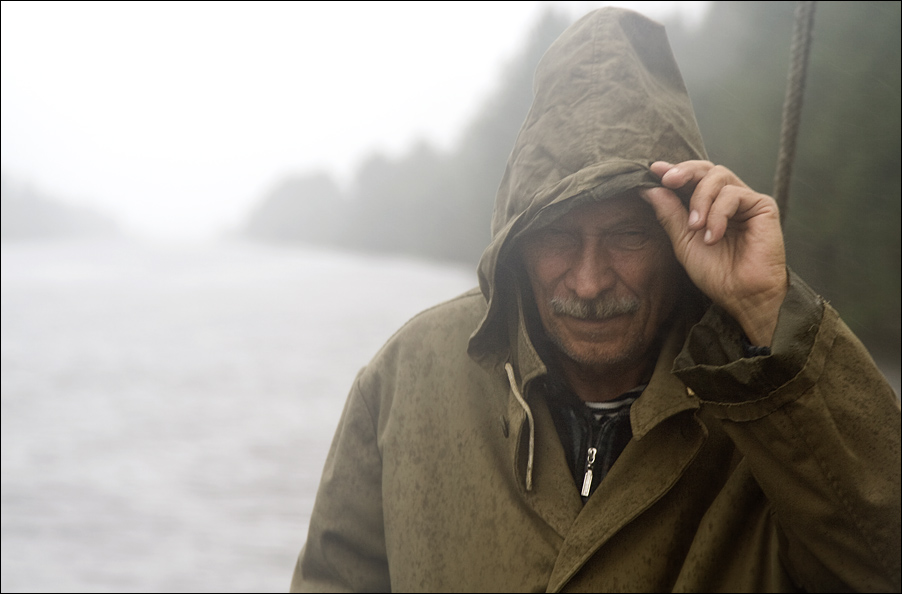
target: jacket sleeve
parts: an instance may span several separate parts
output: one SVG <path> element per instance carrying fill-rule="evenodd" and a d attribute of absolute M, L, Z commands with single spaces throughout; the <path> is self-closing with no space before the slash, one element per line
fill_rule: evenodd
<path fill-rule="evenodd" d="M 790 289 L 781 309 L 770 356 L 744 357 L 741 329 L 724 313 L 713 307 L 693 329 L 675 362 L 674 373 L 701 399 L 702 407 L 718 419 L 746 460 L 769 501 L 778 527 L 783 565 L 799 586 L 806 591 L 900 591 L 900 407 L 896 395 L 865 349 L 832 308 L 791 272 Z"/>
<path fill-rule="evenodd" d="M 358 592 L 391 591 L 384 535 L 381 486 L 382 462 L 377 442 L 375 416 L 360 392 L 361 371 L 348 397 L 326 461 L 311 517 L 307 540 L 298 558 L 291 584 L 292 592 Z"/>

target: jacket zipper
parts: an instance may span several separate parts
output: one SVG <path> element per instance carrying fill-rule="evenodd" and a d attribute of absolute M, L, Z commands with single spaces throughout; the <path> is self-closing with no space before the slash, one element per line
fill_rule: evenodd
<path fill-rule="evenodd" d="M 605 433 L 604 426 L 591 412 L 584 417 L 585 421 L 588 425 L 587 438 L 587 449 L 584 478 L 581 491 L 581 495 L 584 500 L 589 497 L 592 491 L 596 459 Z"/>
<path fill-rule="evenodd" d="M 584 425 L 587 429 L 585 439 L 582 443 L 586 453 L 582 486 L 580 493 L 584 503 L 592 492 L 596 471 L 601 472 L 599 480 L 603 480 L 610 463 L 611 451 L 613 440 L 616 436 L 618 423 L 629 421 L 623 419 L 622 409 L 614 412 L 601 415 L 597 418 L 591 412 L 582 417 Z"/>
<path fill-rule="evenodd" d="M 587 451 L 586 468 L 581 493 L 581 497 L 588 497 L 590 493 L 593 479 L 593 471 L 595 459 L 598 450 L 594 447 L 589 447 Z"/>

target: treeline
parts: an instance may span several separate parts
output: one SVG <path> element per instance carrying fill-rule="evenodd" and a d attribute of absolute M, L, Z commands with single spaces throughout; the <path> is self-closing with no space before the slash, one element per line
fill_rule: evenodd
<path fill-rule="evenodd" d="M 89 208 L 69 205 L 47 196 L 31 187 L 14 181 L 4 176 L 0 180 L 0 242 L 32 239 L 67 238 L 109 237 L 119 235 L 121 231 L 115 221 Z"/>
<path fill-rule="evenodd" d="M 246 235 L 253 238 L 337 246 L 371 252 L 406 253 L 426 258 L 462 261 L 475 264 L 490 240 L 490 224 L 494 198 L 509 153 L 531 103 L 533 70 L 545 50 L 569 24 L 569 20 L 550 10 L 535 26 L 524 49 L 501 73 L 496 92 L 488 98 L 474 120 L 465 130 L 457 147 L 452 152 L 442 152 L 424 142 L 414 146 L 401 158 L 393 159 L 375 153 L 358 168 L 348 190 L 343 192 L 333 178 L 320 171 L 284 180 L 267 195 L 250 217 L 245 230 Z"/>
<path fill-rule="evenodd" d="M 900 66 L 902 4 L 895 2 L 817 2 L 810 62 L 785 230 L 789 265 L 839 310 L 845 320 L 873 350 L 898 362 L 900 347 L 900 268 L 900 217 L 902 141 Z M 715 2 L 701 31 L 679 28 L 673 38 L 674 49 L 684 73 L 711 159 L 734 169 L 751 187 L 770 193 L 773 183 L 796 2 Z"/>
<path fill-rule="evenodd" d="M 900 338 L 900 123 L 900 2 L 819 2 L 815 18 L 814 39 L 786 227 L 789 264 L 831 301 L 872 349 L 898 357 Z M 327 173 L 315 172 L 284 181 L 263 199 L 249 219 L 244 234 L 257 239 L 326 245 L 372 252 L 404 253 L 475 264 L 489 240 L 489 227 L 495 193 L 509 153 L 531 101 L 533 70 L 545 50 L 571 21 L 549 9 L 535 26 L 523 51 L 503 69 L 498 85 L 453 151 L 443 153 L 423 142 L 396 160 L 375 154 L 357 170 L 349 189 L 343 191 Z M 795 2 L 715 2 L 701 26 L 691 28 L 679 21 L 667 23 L 674 51 L 684 73 L 711 159 L 735 170 L 751 187 L 770 193 L 773 184 Z"/>

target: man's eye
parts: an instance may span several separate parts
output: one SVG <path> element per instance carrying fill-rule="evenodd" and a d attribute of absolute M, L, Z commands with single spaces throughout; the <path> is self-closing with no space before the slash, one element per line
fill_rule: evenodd
<path fill-rule="evenodd" d="M 551 228 L 544 230 L 539 239 L 540 243 L 545 247 L 553 249 L 562 249 L 574 244 L 576 241 L 573 234 L 564 230 Z"/>
<path fill-rule="evenodd" d="M 615 249 L 626 250 L 636 250 L 641 249 L 646 246 L 650 238 L 649 232 L 643 230 L 626 230 L 613 233 L 606 238 L 609 246 Z"/>

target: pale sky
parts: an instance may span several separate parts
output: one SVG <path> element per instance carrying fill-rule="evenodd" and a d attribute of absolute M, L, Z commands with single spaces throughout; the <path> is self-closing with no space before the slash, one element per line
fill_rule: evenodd
<path fill-rule="evenodd" d="M 266 192 L 287 175 L 323 169 L 345 182 L 361 161 L 376 151 L 399 156 L 420 138 L 447 149 L 492 91 L 504 64 L 520 50 L 545 4 L 557 5 L 575 19 L 601 2 L 196 2 L 5 2 L 1 2 L 2 168 L 5 175 L 50 196 L 94 207 L 111 215 L 130 232 L 158 240 L 196 241 L 208 239 L 238 226 Z M 678 9 L 689 20 L 698 20 L 708 2 L 612 2 L 660 19 Z"/>

